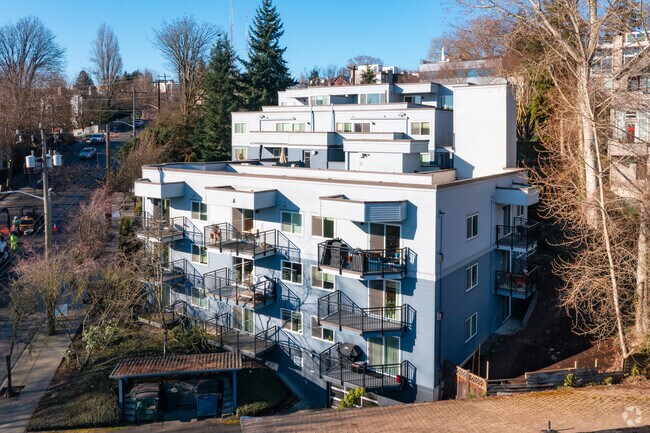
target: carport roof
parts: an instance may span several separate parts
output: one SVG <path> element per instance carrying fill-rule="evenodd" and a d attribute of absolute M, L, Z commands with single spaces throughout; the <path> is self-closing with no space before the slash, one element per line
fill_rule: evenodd
<path fill-rule="evenodd" d="M 219 353 L 184 355 L 178 355 L 162 357 L 131 358 L 122 360 L 114 369 L 109 377 L 112 379 L 121 379 L 160 376 L 210 373 L 223 372 L 237 370 L 242 368 L 242 362 L 241 355 L 230 352 Z"/>

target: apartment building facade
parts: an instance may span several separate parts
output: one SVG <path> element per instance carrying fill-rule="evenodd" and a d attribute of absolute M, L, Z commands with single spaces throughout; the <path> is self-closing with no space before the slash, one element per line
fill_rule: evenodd
<path fill-rule="evenodd" d="M 152 236 L 145 222 L 139 235 L 147 241 L 165 243 L 166 265 L 182 274 L 185 284 L 168 285 L 167 301 L 185 300 L 196 323 L 215 325 L 215 340 L 223 347 L 265 360 L 297 395 L 316 406 L 332 405 L 345 391 L 362 385 L 377 405 L 438 399 L 444 361 L 461 365 L 514 311 L 527 307 L 535 291 L 534 271 L 526 259 L 535 249 L 534 228 L 527 219 L 528 207 L 537 203 L 538 191 L 527 183 L 525 172 L 514 167 L 514 103 L 506 85 L 445 87 L 424 83 L 397 89 L 395 85 L 341 86 L 336 88 L 292 89 L 280 93 L 280 105 L 251 113 L 233 113 L 233 161 L 214 163 L 174 163 L 143 167 L 142 179 L 135 183 L 135 194 L 143 199 L 144 220 L 164 222 L 163 235 Z"/>

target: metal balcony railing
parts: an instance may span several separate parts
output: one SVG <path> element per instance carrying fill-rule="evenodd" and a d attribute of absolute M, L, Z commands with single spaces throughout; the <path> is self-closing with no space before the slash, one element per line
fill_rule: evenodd
<path fill-rule="evenodd" d="M 275 302 L 277 290 L 277 283 L 276 279 L 264 276 L 260 277 L 258 281 L 254 282 L 244 282 L 238 281 L 234 278 L 234 274 L 229 268 L 223 268 L 206 273 L 203 277 L 205 287 L 208 293 L 218 297 L 221 302 L 224 299 L 233 301 L 238 305 L 241 303 L 245 304 L 249 303 L 256 307 L 266 305 Z"/>
<path fill-rule="evenodd" d="M 514 273 L 502 271 L 496 271 L 495 293 L 500 295 L 509 296 L 517 298 L 526 299 L 533 294 L 537 287 L 538 275 L 539 271 L 537 266 L 530 269 L 527 273 Z"/>
<path fill-rule="evenodd" d="M 204 321 L 204 327 L 210 341 L 214 344 L 226 350 L 233 351 L 248 356 L 257 358 L 274 347 L 278 343 L 279 331 L 278 327 L 274 326 L 256 333 L 248 333 L 241 329 L 241 324 L 237 328 L 231 313 L 225 313 L 214 317 L 216 318 Z"/>
<path fill-rule="evenodd" d="M 407 267 L 409 248 L 385 249 L 363 250 L 353 248 L 346 243 L 341 239 L 334 239 L 320 243 L 318 247 L 319 267 L 326 268 L 337 269 L 341 275 L 343 271 L 358 273 L 362 278 L 366 276 L 379 276 L 383 277 L 387 274 L 399 274 L 402 278 L 407 272 Z"/>
<path fill-rule="evenodd" d="M 340 344 L 337 343 L 319 354 L 319 372 L 321 377 L 327 381 L 334 382 L 362 387 L 367 390 L 379 391 L 400 389 L 406 384 L 413 381 L 415 368 L 406 360 L 399 363 L 375 365 L 369 365 L 366 361 L 354 362 L 342 355 L 339 349 Z"/>
<path fill-rule="evenodd" d="M 155 217 L 146 211 L 141 214 L 134 217 L 134 227 L 136 234 L 154 241 L 166 242 L 175 240 L 184 233 L 185 217 L 164 218 L 160 217 Z"/>
<path fill-rule="evenodd" d="M 531 251 L 535 249 L 537 245 L 537 241 L 540 233 L 540 225 L 538 222 L 526 220 L 522 218 L 515 218 L 514 225 L 511 226 L 497 225 L 496 242 L 497 246 L 513 249 L 515 248 L 524 249 L 527 251 Z"/>
<path fill-rule="evenodd" d="M 372 332 L 403 331 L 408 325 L 409 306 L 406 304 L 400 306 L 388 307 L 375 307 L 361 308 L 354 304 L 352 300 L 339 290 L 318 299 L 318 317 L 319 323 L 323 323 L 338 327 L 340 331 L 343 327 L 355 330 L 361 333 Z"/>
<path fill-rule="evenodd" d="M 257 229 L 246 232 L 241 232 L 236 229 L 229 223 L 220 223 L 206 226 L 204 230 L 205 246 L 219 248 L 219 252 L 228 251 L 238 256 L 248 256 L 253 257 L 270 255 L 275 253 L 277 245 L 277 230 L 273 229 L 261 232 Z"/>

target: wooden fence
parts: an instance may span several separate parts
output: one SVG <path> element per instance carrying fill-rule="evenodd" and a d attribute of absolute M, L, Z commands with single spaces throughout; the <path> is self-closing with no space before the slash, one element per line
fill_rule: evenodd
<path fill-rule="evenodd" d="M 462 399 L 472 397 L 486 396 L 488 391 L 488 384 L 487 380 L 464 369 L 457 367 L 456 370 L 456 399 Z"/>

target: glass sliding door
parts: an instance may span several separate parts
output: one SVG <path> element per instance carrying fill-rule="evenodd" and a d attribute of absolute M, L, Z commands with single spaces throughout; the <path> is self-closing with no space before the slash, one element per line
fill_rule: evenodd
<path fill-rule="evenodd" d="M 235 229 L 240 232 L 253 230 L 254 225 L 254 213 L 252 209 L 246 209 L 232 208 L 232 224 Z"/>
<path fill-rule="evenodd" d="M 400 342 L 399 337 L 374 337 L 368 339 L 368 361 L 370 365 L 400 364 Z"/>

